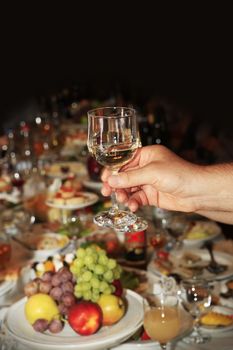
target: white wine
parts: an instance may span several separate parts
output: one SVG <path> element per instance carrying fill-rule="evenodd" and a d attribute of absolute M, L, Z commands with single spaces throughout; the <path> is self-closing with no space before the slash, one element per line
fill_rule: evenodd
<path fill-rule="evenodd" d="M 104 166 L 110 167 L 113 168 L 119 168 L 125 164 L 131 159 L 132 159 L 137 148 L 135 147 L 127 148 L 127 146 L 123 145 L 119 145 L 115 146 L 115 145 L 107 148 L 103 150 L 98 147 L 93 147 L 92 152 L 93 155 L 98 163 Z"/>

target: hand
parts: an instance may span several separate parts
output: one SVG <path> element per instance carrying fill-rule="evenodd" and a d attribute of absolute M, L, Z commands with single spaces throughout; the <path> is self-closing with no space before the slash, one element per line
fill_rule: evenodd
<path fill-rule="evenodd" d="M 117 175 L 112 175 L 108 169 L 105 169 L 102 175 L 103 186 L 102 193 L 105 196 L 109 196 L 114 188 L 116 191 L 118 201 L 126 204 L 132 211 L 136 211 L 140 205 L 154 205 L 166 209 L 180 211 L 191 212 L 197 210 L 195 200 L 198 190 L 198 178 L 201 177 L 201 166 L 190 163 L 184 160 L 163 146 L 156 145 L 145 147 L 138 149 L 136 154 L 132 161 L 123 167 Z"/>

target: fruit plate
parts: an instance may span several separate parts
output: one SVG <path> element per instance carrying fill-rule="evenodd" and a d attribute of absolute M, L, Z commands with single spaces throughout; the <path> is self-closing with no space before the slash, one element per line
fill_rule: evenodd
<path fill-rule="evenodd" d="M 74 210 L 84 208 L 91 205 L 95 204 L 99 199 L 98 195 L 95 194 L 90 192 L 79 192 L 81 196 L 82 194 L 85 198 L 82 202 L 75 204 L 68 205 L 58 204 L 54 203 L 52 199 L 47 201 L 46 200 L 46 205 L 50 206 L 48 207 L 58 208 L 56 209 Z"/>
<path fill-rule="evenodd" d="M 70 349 L 75 350 L 96 350 L 100 349 L 104 350 L 123 342 L 129 338 L 143 323 L 143 297 L 132 291 L 126 290 L 127 309 L 123 318 L 117 323 L 115 325 L 102 327 L 97 333 L 89 336 L 81 336 L 74 332 L 68 324 L 66 324 L 62 332 L 57 334 L 53 334 L 49 332 L 41 333 L 34 331 L 32 327 L 25 318 L 24 311 L 25 304 L 27 299 L 24 298 L 12 305 L 9 309 L 4 320 L 4 325 L 7 332 L 10 335 L 18 342 L 27 346 L 31 349 L 56 350 Z"/>
<path fill-rule="evenodd" d="M 15 285 L 15 281 L 8 280 L 10 281 L 4 281 L 0 283 L 0 297 L 1 297 L 7 293 L 11 290 L 12 290 Z"/>
<path fill-rule="evenodd" d="M 57 163 L 53 163 L 48 170 L 47 168 L 46 175 L 52 178 L 60 178 L 62 179 L 67 178 L 67 175 L 72 174 L 70 173 L 77 175 L 75 176 L 81 177 L 85 176 L 87 173 L 86 167 L 80 162 L 55 162 Z"/>

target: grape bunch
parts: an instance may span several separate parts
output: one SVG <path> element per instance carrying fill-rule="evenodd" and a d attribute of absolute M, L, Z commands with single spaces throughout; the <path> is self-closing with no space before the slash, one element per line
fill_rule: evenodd
<path fill-rule="evenodd" d="M 86 248 L 81 247 L 77 249 L 76 254 L 76 258 L 70 267 L 70 270 L 76 279 L 76 284 L 74 289 L 74 293 L 77 298 L 81 298 L 85 300 L 90 300 L 93 302 L 98 302 L 101 294 L 109 295 L 114 293 L 116 288 L 112 283 L 120 278 L 121 271 L 121 267 L 117 264 L 116 260 L 108 257 L 106 251 L 95 245 L 91 245 Z"/>
<path fill-rule="evenodd" d="M 29 297 L 37 293 L 41 293 L 50 295 L 54 299 L 58 305 L 59 310 L 62 316 L 65 317 L 67 316 L 69 309 L 76 301 L 74 293 L 74 286 L 75 282 L 73 276 L 68 267 L 62 267 L 56 272 L 48 271 L 43 274 L 40 278 L 36 278 L 30 282 L 25 285 L 24 289 L 25 295 Z"/>

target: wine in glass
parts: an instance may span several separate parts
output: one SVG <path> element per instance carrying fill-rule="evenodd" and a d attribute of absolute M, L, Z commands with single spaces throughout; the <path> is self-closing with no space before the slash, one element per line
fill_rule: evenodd
<path fill-rule="evenodd" d="M 175 338 L 180 334 L 181 324 L 180 311 L 178 305 L 178 301 L 177 296 L 173 295 L 163 294 L 159 295 L 151 295 L 145 300 L 144 305 L 144 328 L 151 339 L 159 342 L 161 349 L 167 349 L 167 343 L 171 341 Z"/>
<path fill-rule="evenodd" d="M 205 280 L 200 278 L 194 278 L 192 279 L 188 279 L 181 281 L 181 295 L 185 309 L 190 312 L 194 320 L 193 329 L 193 333 L 189 337 L 185 338 L 185 343 L 193 343 L 197 344 L 204 343 L 210 339 L 206 335 L 205 337 L 201 334 L 200 329 L 200 321 L 201 317 L 211 305 L 211 295 L 209 283 Z"/>
<path fill-rule="evenodd" d="M 140 140 L 138 136 L 138 130 L 135 110 L 133 108 L 123 107 L 105 107 L 92 110 L 88 112 L 88 138 L 87 145 L 89 151 L 99 164 L 110 169 L 113 174 L 117 174 L 120 168 L 131 160 L 140 144 Z M 114 190 L 112 193 L 112 206 L 110 210 L 98 213 L 94 218 L 94 222 L 101 226 L 111 227 L 117 229 L 127 228 L 135 222 L 137 218 L 136 215 L 128 211 L 120 210 L 117 203 Z"/>

